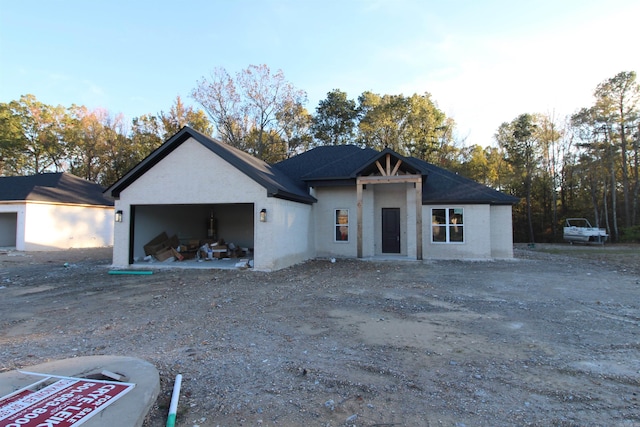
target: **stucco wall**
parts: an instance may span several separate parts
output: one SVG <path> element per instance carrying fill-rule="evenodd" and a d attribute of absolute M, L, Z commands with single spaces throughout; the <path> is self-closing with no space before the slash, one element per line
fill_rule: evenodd
<path fill-rule="evenodd" d="M 314 195 L 319 200 L 314 206 L 314 230 L 316 245 L 316 256 L 322 258 L 330 257 L 353 258 L 357 257 L 357 196 L 355 187 L 320 187 L 315 189 Z M 349 209 L 349 230 L 348 241 L 335 241 L 335 209 Z"/>
<path fill-rule="evenodd" d="M 123 191 L 119 201 L 125 204 L 185 204 L 251 202 L 266 198 L 266 190 L 244 174 L 193 139 L 189 139 L 178 147 Z"/>
<path fill-rule="evenodd" d="M 110 207 L 66 205 L 58 205 L 28 202 L 25 206 L 24 251 L 43 251 L 76 248 L 103 247 L 113 245 L 114 208 Z"/>
<path fill-rule="evenodd" d="M 298 203 L 276 198 L 269 198 L 256 206 L 255 216 L 256 220 L 255 226 L 256 232 L 254 269 L 267 271 L 276 270 L 296 264 L 315 257 L 313 229 L 312 224 L 312 209 L 310 205 Z M 267 222 L 259 222 L 259 211 L 264 208 L 267 212 Z"/>
<path fill-rule="evenodd" d="M 512 214 L 512 206 L 491 206 L 491 253 L 493 258 L 513 258 L 513 237 Z"/>
<path fill-rule="evenodd" d="M 423 257 L 434 259 L 492 259 L 491 229 L 492 225 L 491 218 L 491 210 L 489 205 L 448 205 L 444 206 L 434 205 L 423 205 Z M 446 243 L 432 242 L 432 225 L 431 208 L 464 208 L 464 243 Z"/>

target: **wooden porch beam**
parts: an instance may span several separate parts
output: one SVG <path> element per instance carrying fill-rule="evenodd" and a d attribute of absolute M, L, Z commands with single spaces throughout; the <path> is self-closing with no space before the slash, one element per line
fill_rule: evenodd
<path fill-rule="evenodd" d="M 397 183 L 404 183 L 411 182 L 416 183 L 421 182 L 421 175 L 398 175 L 396 176 L 370 176 L 358 177 L 358 182 L 364 184 L 374 184 Z"/>

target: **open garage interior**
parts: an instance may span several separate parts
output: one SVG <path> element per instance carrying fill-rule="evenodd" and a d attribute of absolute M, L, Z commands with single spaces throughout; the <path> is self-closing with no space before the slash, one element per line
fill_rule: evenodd
<path fill-rule="evenodd" d="M 0 247 L 16 247 L 17 223 L 17 213 L 15 212 L 0 213 Z"/>
<path fill-rule="evenodd" d="M 189 204 L 167 205 L 136 205 L 131 207 L 132 223 L 131 221 L 130 263 L 144 262 L 145 254 L 145 245 L 164 233 L 173 241 L 172 247 L 177 241 L 182 249 L 182 254 L 185 258 L 182 262 L 186 262 L 197 259 L 199 255 L 197 249 L 204 245 L 219 242 L 227 246 L 230 251 L 223 253 L 222 257 L 253 257 L 254 239 L 254 205 L 250 203 L 235 203 L 231 204 Z"/>

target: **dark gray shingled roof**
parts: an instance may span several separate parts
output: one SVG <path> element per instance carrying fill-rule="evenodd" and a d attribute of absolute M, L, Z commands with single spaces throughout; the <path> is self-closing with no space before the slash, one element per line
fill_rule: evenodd
<path fill-rule="evenodd" d="M 355 180 L 358 174 L 366 174 L 376 169 L 374 162 L 389 153 L 404 162 L 403 168 L 423 176 L 423 204 L 475 203 L 480 204 L 516 204 L 518 199 L 426 162 L 413 158 L 406 158 L 388 149 L 380 152 L 370 148 L 362 148 L 352 145 L 323 146 L 315 148 L 273 165 L 268 164 L 244 152 L 196 131 L 188 127 L 184 127 L 108 189 L 107 193 L 117 198 L 123 190 L 189 138 L 193 138 L 255 181 L 266 189 L 269 196 L 305 203 L 312 203 L 317 200 L 309 194 L 308 187 L 319 185 L 355 185 Z"/>
<path fill-rule="evenodd" d="M 423 180 L 423 204 L 452 204 L 456 203 L 477 204 L 504 205 L 512 205 L 518 203 L 520 199 L 496 190 L 453 172 L 415 158 L 409 160 L 426 173 L 426 179 Z"/>
<path fill-rule="evenodd" d="M 380 154 L 378 151 L 368 148 L 362 148 L 352 145 L 337 145 L 333 146 L 321 146 L 297 155 L 291 158 L 275 164 L 274 166 L 290 177 L 291 179 L 303 181 L 324 180 L 352 178 L 352 173 L 367 163 Z"/>
<path fill-rule="evenodd" d="M 113 200 L 103 194 L 103 189 L 100 185 L 68 173 L 46 173 L 29 176 L 0 177 L 0 201 L 37 201 L 59 203 L 113 206 Z"/>
<path fill-rule="evenodd" d="M 504 205 L 511 205 L 517 203 L 519 199 L 492 189 L 474 181 L 429 163 L 413 158 L 406 158 L 388 149 L 381 152 L 368 148 L 361 148 L 351 145 L 318 147 L 273 165 L 295 180 L 301 180 L 312 186 L 320 182 L 324 185 L 342 185 L 354 183 L 357 174 L 361 173 L 369 168 L 379 159 L 388 153 L 405 162 L 405 167 L 410 167 L 413 173 L 420 173 L 423 177 L 423 204 L 448 204 L 455 203 Z"/>
<path fill-rule="evenodd" d="M 222 142 L 205 135 L 188 127 L 183 127 L 181 130 L 159 147 L 109 188 L 105 191 L 115 198 L 119 197 L 120 193 L 142 175 L 187 140 L 193 138 L 200 143 L 265 188 L 269 196 L 305 203 L 312 203 L 317 200 L 309 194 L 303 181 L 295 181 L 278 169 L 251 155 Z"/>

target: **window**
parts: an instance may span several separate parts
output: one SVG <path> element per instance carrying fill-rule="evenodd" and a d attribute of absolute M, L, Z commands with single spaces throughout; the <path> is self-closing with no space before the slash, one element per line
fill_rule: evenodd
<path fill-rule="evenodd" d="M 432 209 L 432 242 L 451 243 L 460 243 L 464 242 L 463 208 L 448 208 L 446 209 Z"/>
<path fill-rule="evenodd" d="M 335 242 L 348 242 L 349 238 L 349 209 L 336 209 L 335 212 L 334 224 L 335 228 Z"/>

